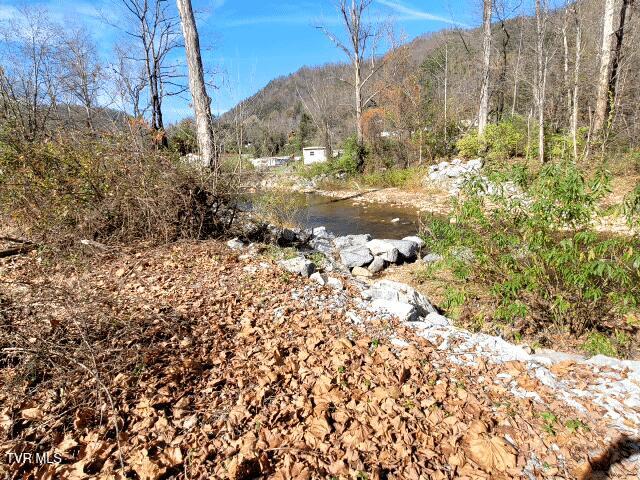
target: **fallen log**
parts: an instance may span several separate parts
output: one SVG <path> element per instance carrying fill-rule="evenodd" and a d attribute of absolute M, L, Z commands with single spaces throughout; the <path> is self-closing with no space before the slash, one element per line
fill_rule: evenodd
<path fill-rule="evenodd" d="M 29 243 L 28 244 L 24 244 L 17 246 L 8 248 L 0 251 L 0 258 L 5 258 L 17 255 L 29 253 L 29 252 L 38 248 L 38 245 Z"/>

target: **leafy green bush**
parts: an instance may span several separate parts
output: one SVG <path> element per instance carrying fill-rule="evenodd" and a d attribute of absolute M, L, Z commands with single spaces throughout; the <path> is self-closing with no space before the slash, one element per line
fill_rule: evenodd
<path fill-rule="evenodd" d="M 490 160 L 502 160 L 525 155 L 527 133 L 526 124 L 521 117 L 514 117 L 496 124 L 491 124 L 487 126 L 483 141 L 486 152 L 486 158 Z"/>
<path fill-rule="evenodd" d="M 426 241 L 429 249 L 446 257 L 440 264 L 450 269 L 447 259 L 459 259 L 462 247 L 472 252 L 468 277 L 472 282 L 488 286 L 495 303 L 494 319 L 505 323 L 523 325 L 533 330 L 553 327 L 578 335 L 594 329 L 613 336 L 612 323 L 640 305 L 640 246 L 637 239 L 603 236 L 592 229 L 591 222 L 598 213 L 598 203 L 609 190 L 609 175 L 601 170 L 587 179 L 572 163 L 547 164 L 535 178 L 528 172 L 521 172 L 523 193 L 509 198 L 497 195 L 485 198 L 477 189 L 467 189 L 467 196 L 454 204 L 455 222 L 436 218 L 427 219 Z M 488 209 L 487 200 L 493 204 Z"/>
<path fill-rule="evenodd" d="M 356 174 L 361 168 L 360 162 L 362 162 L 366 156 L 367 152 L 364 146 L 358 144 L 356 137 L 352 136 L 345 140 L 343 147 L 343 153 L 335 162 L 335 169 L 340 172 L 350 174 Z"/>
<path fill-rule="evenodd" d="M 456 143 L 456 147 L 458 151 L 459 155 L 465 158 L 476 158 L 483 155 L 484 151 L 484 145 L 478 135 L 478 131 L 474 131 L 465 135 L 459 139 Z"/>

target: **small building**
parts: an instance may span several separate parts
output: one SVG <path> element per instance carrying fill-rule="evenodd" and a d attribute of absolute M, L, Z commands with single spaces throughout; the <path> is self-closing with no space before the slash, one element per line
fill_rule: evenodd
<path fill-rule="evenodd" d="M 290 161 L 290 157 L 264 157 L 262 158 L 258 158 L 250 160 L 254 167 L 259 168 L 271 168 L 286 165 Z"/>
<path fill-rule="evenodd" d="M 303 164 L 308 165 L 315 163 L 321 163 L 327 161 L 326 149 L 323 147 L 307 147 L 303 149 Z"/>

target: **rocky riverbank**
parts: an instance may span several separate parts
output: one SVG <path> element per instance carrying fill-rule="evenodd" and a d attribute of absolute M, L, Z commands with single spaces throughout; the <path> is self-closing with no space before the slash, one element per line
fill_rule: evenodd
<path fill-rule="evenodd" d="M 407 284 L 388 280 L 375 280 L 372 276 L 391 264 L 430 260 L 430 253 L 423 250 L 423 243 L 419 237 L 408 237 L 402 240 L 371 239 L 370 235 L 351 235 L 337 238 L 322 227 L 302 233 L 313 252 L 323 253 L 327 261 L 327 268 L 320 267 L 306 257 L 310 256 L 309 250 L 301 250 L 300 257 L 279 261 L 279 266 L 290 272 L 307 277 L 320 286 L 328 285 L 339 291 L 344 283 L 331 272 L 350 273 L 352 283 L 359 290 L 359 306 L 372 313 L 391 316 L 415 331 L 417 335 L 428 340 L 449 353 L 452 361 L 474 365 L 480 360 L 501 364 L 517 361 L 523 364 L 522 368 L 530 373 L 534 380 L 527 388 L 515 381 L 512 374 L 503 375 L 500 380 L 513 394 L 541 401 L 534 387 L 545 385 L 555 391 L 558 399 L 585 413 L 589 411 L 588 404 L 597 405 L 613 427 L 630 435 L 640 430 L 640 362 L 618 360 L 600 355 L 590 358 L 543 349 L 534 352 L 531 348 L 513 345 L 498 337 L 482 334 L 476 334 L 456 328 L 450 320 L 439 314 L 437 308 L 424 296 Z M 557 375 L 559 371 L 568 372 L 582 372 L 577 379 L 562 378 Z M 588 375 L 591 380 L 587 383 L 581 375 Z"/>

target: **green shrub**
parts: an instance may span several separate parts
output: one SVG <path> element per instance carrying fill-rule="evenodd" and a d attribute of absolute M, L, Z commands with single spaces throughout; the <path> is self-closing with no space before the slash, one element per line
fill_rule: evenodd
<path fill-rule="evenodd" d="M 374 187 L 387 188 L 391 187 L 400 188 L 405 187 L 412 183 L 417 183 L 424 177 L 425 173 L 424 169 L 420 168 L 411 168 L 405 169 L 392 168 L 378 172 L 364 174 L 361 178 L 361 182 L 368 187 Z"/>
<path fill-rule="evenodd" d="M 343 148 L 343 153 L 335 162 L 335 169 L 336 171 L 348 174 L 356 174 L 361 168 L 361 163 L 365 158 L 367 153 L 365 147 L 358 144 L 356 137 L 353 136 L 346 139 Z"/>
<path fill-rule="evenodd" d="M 527 126 L 525 121 L 521 117 L 517 116 L 503 121 L 497 124 L 491 124 L 487 126 L 484 136 L 481 139 L 476 131 L 469 133 L 457 141 L 456 146 L 460 155 L 466 158 L 473 158 L 481 156 L 493 161 L 504 160 L 515 157 L 526 155 Z"/>
<path fill-rule="evenodd" d="M 476 158 L 484 154 L 484 145 L 478 135 L 477 131 L 473 131 L 465 135 L 459 139 L 456 143 L 456 147 L 458 151 L 459 155 L 465 158 Z"/>
<path fill-rule="evenodd" d="M 590 355 L 604 355 L 613 357 L 617 356 L 617 350 L 609 338 L 603 334 L 598 332 L 593 332 L 588 335 L 588 338 L 582 347 L 584 351 Z"/>
<path fill-rule="evenodd" d="M 515 157 L 525 155 L 527 133 L 526 124 L 521 117 L 514 117 L 496 124 L 491 124 L 487 126 L 483 142 L 486 152 L 486 158 L 490 160 L 504 160 Z"/>
<path fill-rule="evenodd" d="M 628 223 L 632 227 L 636 228 L 640 227 L 640 183 L 634 189 L 634 190 L 627 195 L 624 200 L 623 211 Z"/>
<path fill-rule="evenodd" d="M 637 239 L 603 236 L 592 229 L 591 222 L 598 213 L 598 203 L 609 190 L 609 175 L 601 170 L 588 179 L 571 163 L 554 163 L 545 166 L 536 176 L 521 169 L 519 175 L 523 195 L 508 198 L 497 195 L 489 198 L 482 196 L 478 189 L 468 188 L 466 197 L 453 203 L 455 222 L 433 217 L 426 220 L 425 240 L 429 249 L 444 256 L 443 261 L 457 278 L 465 279 L 454 270 L 463 247 L 474 254 L 464 256 L 468 261 L 467 278 L 475 283 L 488 286 L 495 303 L 494 319 L 511 324 L 525 319 L 532 331 L 553 327 L 578 335 L 597 328 L 613 336 L 610 325 L 640 304 L 640 246 Z M 498 181 L 500 175 L 494 173 L 492 181 Z M 504 179 L 512 180 L 514 176 L 502 175 Z M 486 201 L 491 200 L 492 208 L 487 208 Z"/>

